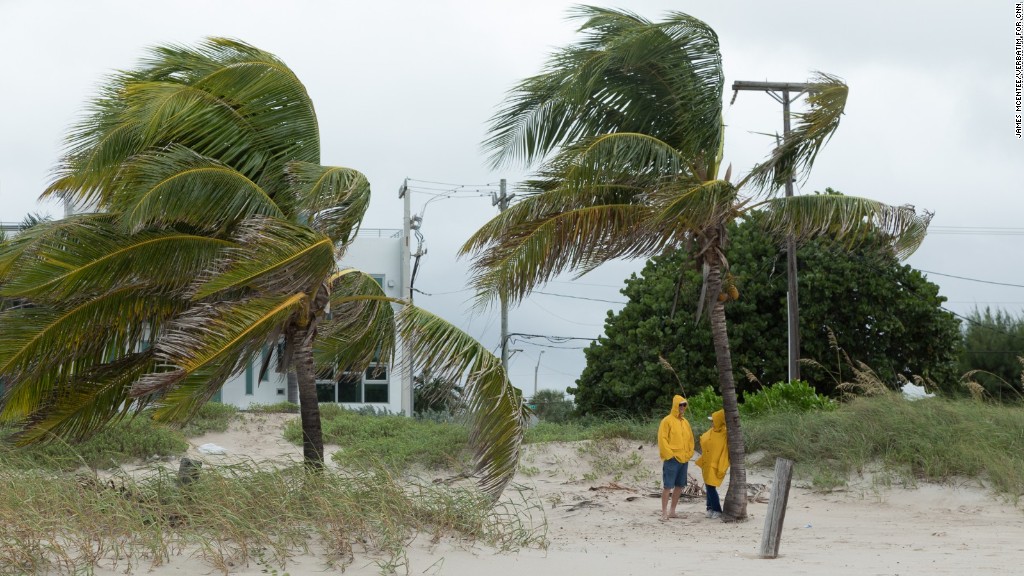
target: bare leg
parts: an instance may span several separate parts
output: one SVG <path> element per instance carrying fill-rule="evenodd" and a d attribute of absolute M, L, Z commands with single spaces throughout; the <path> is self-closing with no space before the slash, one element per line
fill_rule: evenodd
<path fill-rule="evenodd" d="M 669 497 L 671 489 L 665 488 L 662 493 L 661 502 L 661 519 L 664 521 L 668 519 L 669 517 L 668 511 Z M 674 511 L 674 504 L 673 509 Z"/>
<path fill-rule="evenodd" d="M 677 504 L 681 494 L 682 488 L 680 487 L 675 487 L 671 493 L 671 507 L 667 518 L 677 518 L 676 509 Z M 667 491 L 663 491 L 663 501 L 667 495 Z"/>

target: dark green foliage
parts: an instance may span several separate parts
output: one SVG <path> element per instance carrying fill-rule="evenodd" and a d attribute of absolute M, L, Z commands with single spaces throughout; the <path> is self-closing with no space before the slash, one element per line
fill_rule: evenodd
<path fill-rule="evenodd" d="M 977 310 L 968 315 L 968 319 L 964 326 L 964 348 L 960 359 L 959 368 L 960 374 L 978 370 L 983 371 L 969 374 L 970 379 L 982 385 L 990 398 L 1005 402 L 1010 401 L 1021 402 L 1022 386 L 1021 376 L 1022 366 L 1020 358 L 1024 356 L 1024 319 L 999 310 L 994 313 L 987 308 L 983 313 Z"/>
<path fill-rule="evenodd" d="M 533 399 L 534 411 L 538 418 L 543 421 L 554 422 L 564 422 L 569 419 L 573 412 L 574 407 L 572 401 L 566 398 L 564 392 L 553 390 L 540 390 Z"/>
<path fill-rule="evenodd" d="M 800 413 L 815 410 L 835 410 L 839 404 L 825 396 L 817 394 L 814 389 L 807 382 L 800 380 L 788 382 L 780 382 L 756 392 L 746 394 L 743 402 L 740 406 L 741 413 L 745 416 L 756 416 L 777 413 Z"/>
<path fill-rule="evenodd" d="M 895 386 L 898 376 L 922 375 L 946 386 L 956 381 L 955 364 L 959 348 L 959 321 L 940 307 L 945 299 L 938 295 L 938 287 L 909 266 L 902 265 L 877 241 L 867 240 L 852 254 L 824 241 L 809 242 L 798 251 L 801 337 L 801 357 L 819 361 L 823 367 L 802 366 L 802 377 L 822 394 L 833 395 L 836 385 L 853 377 L 846 358 L 838 358 L 829 343 L 829 328 L 851 359 L 869 364 L 883 381 Z M 640 276 L 632 275 L 622 292 L 630 302 L 617 314 L 608 313 L 604 335 L 586 349 L 587 366 L 575 386 L 569 389 L 582 413 L 618 411 L 636 415 L 662 414 L 674 393 L 690 395 L 708 385 L 718 386 L 709 323 L 694 320 L 701 279 L 686 252 L 678 251 L 650 260 Z M 742 394 L 759 390 L 765 382 L 787 381 L 786 252 L 763 234 L 755 220 L 732 227 L 728 256 L 740 299 L 725 304 L 734 371 L 742 375 L 747 370 L 753 378 L 737 378 L 736 385 Z M 673 370 L 659 362 L 660 354 Z"/>

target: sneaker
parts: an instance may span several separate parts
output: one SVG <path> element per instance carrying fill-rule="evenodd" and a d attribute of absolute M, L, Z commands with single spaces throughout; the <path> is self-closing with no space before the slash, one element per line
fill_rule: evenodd
<path fill-rule="evenodd" d="M 719 519 L 721 516 L 721 512 L 720 512 L 714 511 L 716 512 L 710 512 L 709 518 L 714 519 Z"/>
<path fill-rule="evenodd" d="M 711 510 L 707 510 L 705 514 L 705 518 L 709 519 L 713 517 L 713 513 Z"/>

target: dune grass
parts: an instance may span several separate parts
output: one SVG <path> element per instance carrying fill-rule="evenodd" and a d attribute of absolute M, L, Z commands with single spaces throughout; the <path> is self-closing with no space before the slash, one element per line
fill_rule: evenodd
<path fill-rule="evenodd" d="M 172 470 L 155 466 L 137 479 L 122 475 L 105 478 L 91 472 L 65 473 L 86 463 L 94 469 L 184 450 L 183 431 L 156 425 L 144 416 L 118 423 L 84 444 L 55 443 L 29 449 L 0 447 L 0 573 L 82 573 L 82 568 L 118 559 L 117 570 L 141 570 L 177 554 L 198 555 L 216 570 L 254 563 L 268 573 L 284 570 L 288 557 L 314 548 L 339 567 L 358 559 L 377 562 L 382 572 L 402 571 L 409 536 L 418 533 L 474 539 L 504 549 L 545 545 L 543 510 L 511 491 L 494 509 L 476 490 L 421 482 L 407 472 L 412 464 L 438 468 L 464 464 L 467 429 L 462 425 L 388 415 L 367 415 L 324 405 L 325 441 L 343 446 L 337 457 L 348 471 L 309 475 L 299 466 L 272 470 L 255 465 L 207 466 L 196 483 L 181 487 Z M 822 489 L 836 488 L 863 471 L 882 481 L 904 483 L 972 478 L 1015 501 L 1024 493 L 1024 412 L 1021 408 L 941 399 L 907 401 L 896 395 L 856 399 L 835 409 L 769 413 L 743 417 L 748 453 L 762 451 L 771 457 L 760 460 L 769 467 L 776 456 L 796 460 L 796 473 Z M 581 441 L 577 456 L 593 468 L 631 482 L 645 479 L 633 442 L 654 443 L 658 418 L 648 420 L 600 419 L 538 424 L 527 432 L 527 442 Z M 230 408 L 207 407 L 191 431 L 221 429 L 237 416 Z M 294 442 L 300 433 L 297 418 L 285 432 Z M 690 419 L 696 435 L 706 428 L 706 422 Z"/>
<path fill-rule="evenodd" d="M 996 491 L 1015 499 L 1024 494 L 1024 411 L 1017 407 L 990 404 L 974 401 L 951 401 L 937 398 L 909 401 L 891 393 L 881 397 L 856 399 L 833 411 L 813 411 L 795 414 L 772 414 L 743 421 L 748 452 L 763 450 L 772 456 L 789 458 L 797 462 L 797 469 L 810 476 L 817 487 L 828 488 L 845 483 L 849 475 L 860 473 L 876 463 L 897 481 L 907 483 L 920 479 L 939 482 L 957 478 L 978 478 Z"/>
<path fill-rule="evenodd" d="M 352 562 L 357 551 L 363 560 L 377 562 L 385 573 L 403 565 L 405 544 L 414 532 L 441 537 L 453 534 L 504 549 L 544 545 L 543 527 L 530 524 L 533 515 L 529 505 L 506 500 L 495 507 L 477 491 L 446 486 L 412 485 L 381 469 L 352 474 L 311 474 L 298 465 L 287 469 L 263 469 L 250 464 L 203 469 L 197 481 L 181 487 L 173 473 L 159 467 L 140 481 L 125 476 L 103 481 L 87 475 L 74 476 L 0 466 L 0 526 L 4 526 L 0 547 L 0 572 L 85 574 L 91 566 L 116 563 L 116 570 L 129 573 L 166 562 L 171 555 L 198 555 L 212 568 L 226 573 L 230 567 L 256 564 L 269 573 L 285 568 L 288 557 L 314 548 L 339 568 Z"/>
<path fill-rule="evenodd" d="M 324 443 L 342 446 L 332 457 L 343 467 L 361 467 L 369 464 L 383 467 L 390 470 L 401 471 L 417 465 L 430 469 L 448 468 L 460 471 L 469 462 L 466 450 L 469 429 L 461 423 L 413 419 L 398 415 L 377 415 L 361 413 L 330 404 L 324 404 L 320 406 Z M 297 420 L 288 423 L 285 429 L 285 438 L 296 445 L 301 445 L 301 423 Z"/>
<path fill-rule="evenodd" d="M 218 403 L 208 403 L 202 407 L 196 417 L 182 428 L 154 423 L 147 412 L 127 417 L 114 423 L 82 441 L 72 441 L 56 438 L 42 444 L 16 448 L 10 441 L 15 431 L 11 429 L 0 429 L 0 466 L 19 468 L 41 468 L 51 470 L 74 470 L 84 466 L 93 469 L 105 470 L 112 469 L 129 462 L 155 460 L 184 453 L 188 447 L 187 438 L 213 431 L 224 432 L 238 413 L 236 408 Z"/>

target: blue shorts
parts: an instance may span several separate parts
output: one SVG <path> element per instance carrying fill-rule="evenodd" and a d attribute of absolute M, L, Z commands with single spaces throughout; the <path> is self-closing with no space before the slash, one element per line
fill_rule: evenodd
<path fill-rule="evenodd" d="M 681 488 L 687 486 L 687 477 L 688 463 L 682 463 L 674 458 L 663 461 L 663 485 L 665 489 L 670 489 L 676 487 Z"/>

